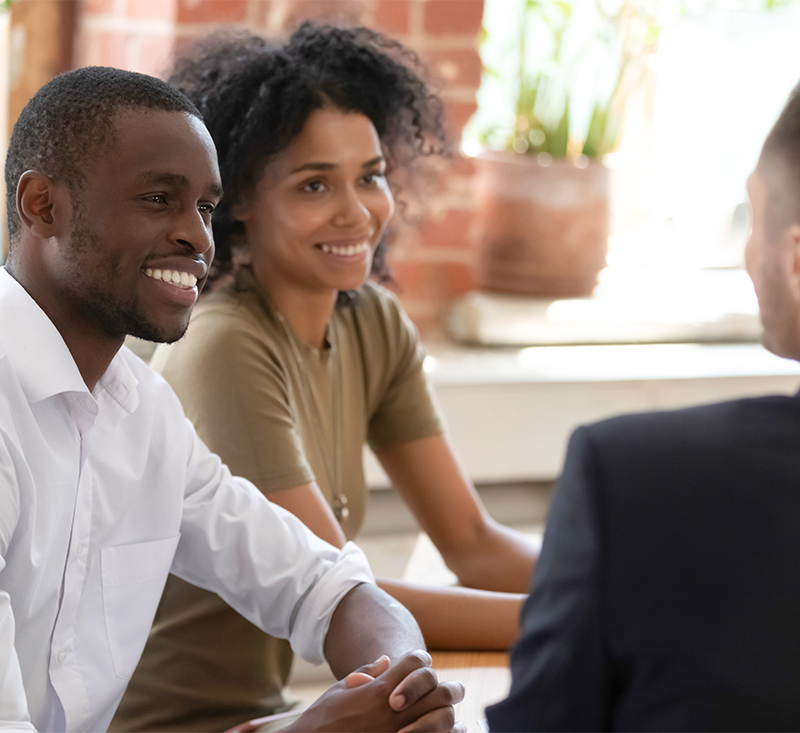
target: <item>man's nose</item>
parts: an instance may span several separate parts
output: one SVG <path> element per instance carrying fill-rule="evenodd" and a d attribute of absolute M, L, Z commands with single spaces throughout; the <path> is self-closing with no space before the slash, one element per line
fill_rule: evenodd
<path fill-rule="evenodd" d="M 182 246 L 187 247 L 199 254 L 203 254 L 213 247 L 213 236 L 210 221 L 206 219 L 200 211 L 195 209 L 195 212 L 188 212 L 181 218 L 174 231 L 173 240 Z"/>

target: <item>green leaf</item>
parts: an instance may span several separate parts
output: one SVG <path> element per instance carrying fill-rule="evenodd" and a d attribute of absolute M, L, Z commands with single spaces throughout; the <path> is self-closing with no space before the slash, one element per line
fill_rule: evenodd
<path fill-rule="evenodd" d="M 548 147 L 548 151 L 554 157 L 562 158 L 566 156 L 569 133 L 569 97 L 565 99 L 564 111 L 555 130 L 551 133 Z"/>
<path fill-rule="evenodd" d="M 597 158 L 600 154 L 600 150 L 604 147 L 603 142 L 605 137 L 608 115 L 608 110 L 597 103 L 593 110 L 588 131 L 583 146 L 582 153 L 590 158 Z"/>

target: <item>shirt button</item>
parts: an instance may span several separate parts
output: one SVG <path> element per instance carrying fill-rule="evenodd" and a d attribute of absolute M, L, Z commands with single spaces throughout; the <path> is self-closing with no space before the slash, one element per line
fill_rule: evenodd
<path fill-rule="evenodd" d="M 83 554 L 84 548 L 83 544 L 78 544 L 75 549 L 75 556 L 76 558 L 80 558 Z"/>
<path fill-rule="evenodd" d="M 66 661 L 67 657 L 68 656 L 66 651 L 65 650 L 61 650 L 58 655 L 58 660 L 60 663 L 64 663 Z"/>

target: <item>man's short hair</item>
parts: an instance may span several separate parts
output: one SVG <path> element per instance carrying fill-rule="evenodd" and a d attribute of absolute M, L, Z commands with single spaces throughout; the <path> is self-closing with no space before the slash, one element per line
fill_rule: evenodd
<path fill-rule="evenodd" d="M 107 67 L 85 67 L 59 75 L 40 89 L 25 106 L 14 127 L 5 164 L 9 242 L 12 247 L 22 227 L 16 209 L 16 192 L 20 176 L 27 170 L 33 169 L 65 182 L 73 193 L 79 191 L 83 180 L 82 170 L 90 155 L 95 155 L 114 142 L 114 117 L 121 109 L 146 109 L 182 112 L 201 118 L 197 108 L 181 93 L 160 80 L 143 74 Z"/>
<path fill-rule="evenodd" d="M 800 83 L 792 92 L 782 112 L 766 139 L 762 149 L 760 162 L 764 168 L 780 167 L 779 183 L 771 185 L 768 223 L 774 232 L 778 232 L 793 224 L 800 222 Z"/>

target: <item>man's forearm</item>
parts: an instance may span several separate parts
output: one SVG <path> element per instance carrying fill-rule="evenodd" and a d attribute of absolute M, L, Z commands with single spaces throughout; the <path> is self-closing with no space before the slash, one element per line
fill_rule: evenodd
<path fill-rule="evenodd" d="M 364 583 L 355 587 L 341 600 L 333 614 L 324 645 L 325 656 L 335 676 L 340 679 L 358 667 L 371 663 L 384 654 L 395 660 L 409 651 L 425 648 L 423 637 L 415 620 L 406 608 L 382 590 L 371 584 Z"/>

